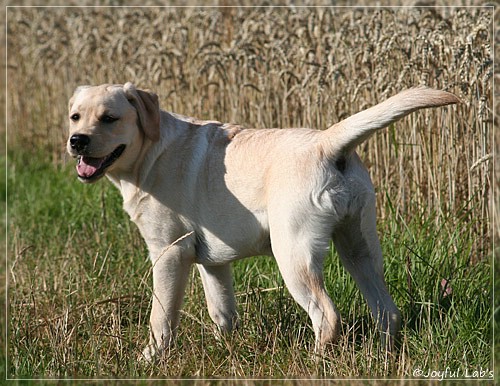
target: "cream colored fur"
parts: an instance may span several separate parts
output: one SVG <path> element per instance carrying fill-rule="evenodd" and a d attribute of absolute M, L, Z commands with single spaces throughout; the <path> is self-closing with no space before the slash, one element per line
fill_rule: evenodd
<path fill-rule="evenodd" d="M 147 244 L 153 266 L 153 302 L 150 322 L 151 337 L 143 355 L 150 360 L 170 344 L 177 328 L 184 291 L 191 265 L 196 264 L 201 275 L 210 316 L 221 330 L 229 331 L 236 325 L 237 313 L 230 264 L 235 259 L 265 254 L 274 256 L 290 293 L 310 316 L 315 333 L 317 351 L 336 339 L 340 328 L 339 312 L 325 290 L 323 279 L 323 260 L 332 239 L 344 265 L 356 281 L 384 335 L 388 336 L 386 347 L 391 348 L 400 328 L 400 313 L 389 294 L 384 280 L 381 249 L 375 226 L 375 193 L 367 171 L 354 151 L 355 147 L 375 131 L 419 108 L 440 106 L 459 102 L 455 96 L 446 92 L 422 88 L 410 89 L 322 131 L 303 129 L 245 129 L 236 125 L 199 121 L 160 110 L 157 95 L 126 84 L 78 88 L 70 101 L 70 133 L 68 143 L 68 153 L 80 159 L 77 169 L 83 182 L 93 182 L 105 174 L 121 192 L 125 209 L 139 229 Z"/>

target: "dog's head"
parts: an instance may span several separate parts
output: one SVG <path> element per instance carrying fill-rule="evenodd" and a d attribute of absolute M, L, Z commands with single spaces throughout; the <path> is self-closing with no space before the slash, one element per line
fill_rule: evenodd
<path fill-rule="evenodd" d="M 138 153 L 144 138 L 154 141 L 158 141 L 160 137 L 160 111 L 157 95 L 146 91 L 136 89 L 134 85 L 130 83 L 123 85 L 115 85 L 85 86 L 78 87 L 69 102 L 69 118 L 70 122 L 67 149 L 70 155 L 78 159 L 77 172 L 81 182 L 95 182 L 107 172 L 116 169 L 129 167 Z"/>

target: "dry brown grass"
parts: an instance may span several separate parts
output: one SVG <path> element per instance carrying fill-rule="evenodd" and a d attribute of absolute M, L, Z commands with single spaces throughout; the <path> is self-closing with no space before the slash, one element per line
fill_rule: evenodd
<path fill-rule="evenodd" d="M 491 247 L 493 120 L 492 8 L 216 8 L 8 8 L 8 134 L 10 162 L 9 293 L 8 375 L 15 377 L 262 377 L 411 377 L 417 365 L 429 369 L 488 367 L 491 362 L 491 342 L 488 264 Z M 192 116 L 244 124 L 249 127 L 275 127 L 306 126 L 322 129 L 403 89 L 423 84 L 453 92 L 464 101 L 460 106 L 419 112 L 377 134 L 359 149 L 376 185 L 388 284 L 405 317 L 402 348 L 395 361 L 388 361 L 377 351 L 378 337 L 366 316 L 369 312 L 350 278 L 331 255 L 326 266 L 328 288 L 344 316 L 342 340 L 331 355 L 318 361 L 306 353 L 312 336 L 306 316 L 287 295 L 272 259 L 238 261 L 234 270 L 238 301 L 244 327 L 228 339 L 216 340 L 206 310 L 199 278 L 193 275 L 176 346 L 159 366 L 148 366 L 135 360 L 147 338 L 147 321 L 150 304 L 150 267 L 140 236 L 124 215 L 118 193 L 105 183 L 83 187 L 68 179 L 65 152 L 67 102 L 76 85 L 128 82 L 157 91 L 164 109 Z M 451 280 L 455 297 L 443 299 L 438 286 L 444 276 Z"/>

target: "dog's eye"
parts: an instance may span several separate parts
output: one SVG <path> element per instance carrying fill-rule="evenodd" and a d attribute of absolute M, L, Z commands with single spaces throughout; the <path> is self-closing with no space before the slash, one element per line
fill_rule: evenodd
<path fill-rule="evenodd" d="M 110 123 L 114 122 L 119 119 L 115 117 L 110 115 L 103 115 L 102 117 L 101 115 L 100 121 L 106 123 Z"/>
<path fill-rule="evenodd" d="M 71 120 L 75 122 L 79 120 L 80 118 L 80 114 L 76 113 L 74 115 L 73 113 L 70 117 Z"/>

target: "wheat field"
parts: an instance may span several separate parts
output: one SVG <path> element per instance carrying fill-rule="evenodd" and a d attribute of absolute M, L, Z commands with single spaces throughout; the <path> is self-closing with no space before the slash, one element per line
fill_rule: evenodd
<path fill-rule="evenodd" d="M 444 234 L 453 236 L 436 239 L 437 248 L 452 258 L 464 252 L 460 240 L 467 240 L 466 270 L 473 271 L 477 264 L 489 264 L 492 255 L 494 190 L 493 169 L 494 134 L 492 25 L 493 7 L 384 7 L 379 8 L 291 7 L 235 7 L 215 8 L 193 7 L 75 7 L 11 7 L 7 8 L 7 152 L 12 183 L 24 166 L 42 170 L 66 170 L 74 163 L 65 153 L 68 99 L 78 85 L 133 82 L 138 87 L 156 91 L 163 109 L 194 117 L 241 124 L 249 128 L 294 127 L 325 128 L 404 89 L 422 85 L 454 92 L 463 103 L 452 107 L 417 112 L 377 134 L 357 149 L 371 174 L 376 189 L 380 232 L 391 236 L 410 224 L 425 224 L 422 239 Z M 34 243 L 38 218 L 25 219 L 19 212 L 9 214 L 7 254 L 11 273 L 9 298 L 12 323 L 26 323 L 27 332 L 47 327 L 49 320 L 66 323 L 70 317 L 66 302 L 57 309 L 50 315 L 42 321 L 24 322 L 25 305 L 37 303 L 28 296 L 35 280 L 47 291 L 61 291 L 56 279 L 47 287 L 44 272 L 45 263 L 39 263 L 41 277 L 32 278 L 26 256 L 38 249 Z M 15 364 L 12 375 L 95 376 L 100 371 L 76 369 L 69 373 L 54 365 L 58 359 L 42 366 Z M 108 221 L 109 206 L 120 210 L 117 196 L 110 205 L 108 190 L 98 187 L 91 192 L 100 196 L 101 215 L 81 227 L 89 231 L 95 244 L 85 244 L 90 250 L 108 237 L 95 228 L 95 221 Z M 305 372 L 303 363 L 294 356 L 292 369 L 300 376 L 346 376 L 352 365 L 331 374 L 331 365 Z M 400 363 L 390 371 L 374 356 L 378 375 L 407 376 L 409 363 Z M 239 363 L 229 363 L 233 376 L 264 376 L 266 371 L 254 364 L 255 373 L 250 373 Z M 78 231 L 73 222 L 60 232 L 68 235 L 54 253 L 61 254 Z M 130 243 L 144 253 L 139 236 L 129 225 L 118 225 L 131 233 Z M 188 374 L 185 365 L 177 361 L 162 374 Z M 124 367 L 109 365 L 107 376 L 124 374 Z M 99 258 L 105 256 L 123 241 L 111 240 Z M 99 276 L 108 270 L 90 253 Z M 133 376 L 153 375 L 152 370 L 133 370 Z M 12 200 L 23 200 L 23 191 L 14 189 Z M 53 255 L 48 248 L 37 253 L 45 259 Z M 71 342 L 71 325 L 69 331 L 60 341 Z M 45 342 L 45 350 L 50 350 L 58 343 Z M 71 174 L 67 173 L 67 184 L 76 184 Z M 24 351 L 15 344 L 11 352 L 17 354 Z M 190 295 L 199 296 L 199 289 L 193 288 Z M 36 343 L 47 338 L 36 334 Z M 198 368 L 199 377 L 209 374 Z M 24 328 L 15 328 L 15 338 Z M 110 359 L 114 350 L 106 347 Z M 120 318 L 113 313 L 113 324 Z"/>
<path fill-rule="evenodd" d="M 450 213 L 463 209 L 474 224 L 477 241 L 473 259 L 482 259 L 490 253 L 492 138 L 492 93 L 491 10 L 478 8 L 436 9 L 342 9 L 222 8 L 217 10 L 182 8 L 57 9 L 9 9 L 8 41 L 9 119 L 11 146 L 27 144 L 46 149 L 56 163 L 63 161 L 67 100 L 77 85 L 133 81 L 138 86 L 157 91 L 164 109 L 200 118 L 243 124 L 248 127 L 308 127 L 323 129 L 351 114 L 375 104 L 405 88 L 424 85 L 454 92 L 464 103 L 456 108 L 421 112 L 379 134 L 358 149 L 370 168 L 375 185 L 382 191 L 378 198 L 390 197 L 401 216 L 408 216 L 414 211 Z M 379 205 L 382 217 L 386 206 L 382 201 Z"/>

